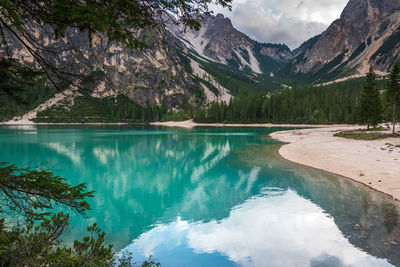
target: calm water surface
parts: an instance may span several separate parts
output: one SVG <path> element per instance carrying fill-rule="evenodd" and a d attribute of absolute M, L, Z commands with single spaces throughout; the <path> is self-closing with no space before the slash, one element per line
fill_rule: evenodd
<path fill-rule="evenodd" d="M 87 224 L 96 221 L 108 235 L 107 242 L 112 243 L 117 250 L 133 252 L 134 261 L 139 262 L 151 255 L 165 266 L 400 266 L 400 247 L 399 204 L 382 195 L 349 180 L 286 162 L 277 156 L 276 151 L 279 144 L 268 137 L 269 132 L 283 129 L 231 128 L 198 128 L 190 130 L 185 129 L 130 127 L 74 127 L 25 126 L 0 128 L 0 160 L 26 166 L 42 164 L 73 184 L 86 183 L 89 190 L 94 190 L 96 197 L 90 200 L 92 209 L 88 214 L 92 218 L 86 219 L 73 214 L 71 221 L 72 228 L 65 237 L 66 242 L 83 237 Z"/>

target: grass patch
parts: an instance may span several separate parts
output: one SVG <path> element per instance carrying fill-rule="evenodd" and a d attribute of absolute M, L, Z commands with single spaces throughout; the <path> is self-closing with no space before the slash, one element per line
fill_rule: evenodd
<path fill-rule="evenodd" d="M 375 140 L 387 138 L 391 138 L 395 137 L 399 138 L 400 136 L 399 134 L 387 134 L 376 132 L 356 131 L 343 131 L 345 132 L 341 132 L 334 134 L 334 136 L 339 137 L 356 140 Z"/>
<path fill-rule="evenodd" d="M 382 138 L 382 134 L 374 132 L 341 132 L 334 134 L 334 136 L 339 137 L 350 139 L 359 140 L 376 140 Z"/>
<path fill-rule="evenodd" d="M 378 127 L 372 128 L 371 127 L 368 131 L 372 132 L 383 131 L 391 130 L 390 129 L 389 127 L 389 129 L 385 127 L 381 126 Z"/>

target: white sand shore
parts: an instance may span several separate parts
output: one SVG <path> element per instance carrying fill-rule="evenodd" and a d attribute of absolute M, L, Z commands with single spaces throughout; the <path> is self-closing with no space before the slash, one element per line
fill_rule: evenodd
<path fill-rule="evenodd" d="M 266 128 L 275 127 L 282 127 L 303 128 L 322 128 L 335 127 L 344 126 L 342 125 L 323 125 L 301 124 L 272 124 L 268 123 L 262 124 L 234 124 L 212 123 L 197 123 L 192 120 L 188 120 L 184 121 L 178 121 L 158 122 L 154 122 L 149 124 L 152 125 L 156 126 L 177 127 L 185 128 L 202 127 L 262 127 Z"/>
<path fill-rule="evenodd" d="M 290 144 L 283 145 L 279 150 L 279 154 L 284 158 L 293 162 L 341 175 L 364 184 L 376 190 L 387 194 L 398 200 L 400 199 L 400 147 L 395 146 L 400 144 L 400 138 L 391 138 L 371 141 L 351 140 L 332 136 L 337 132 L 354 128 L 354 126 L 342 127 L 298 130 L 271 133 L 271 137 Z"/>

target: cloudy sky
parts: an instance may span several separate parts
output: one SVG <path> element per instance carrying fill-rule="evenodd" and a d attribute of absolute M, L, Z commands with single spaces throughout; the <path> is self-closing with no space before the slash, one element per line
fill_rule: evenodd
<path fill-rule="evenodd" d="M 280 43 L 286 44 L 292 49 L 296 47 L 306 40 L 324 31 L 335 19 L 339 18 L 341 13 L 348 1 L 349 0 L 233 0 L 232 11 L 218 7 L 213 7 L 214 13 L 222 13 L 231 19 L 234 27 L 256 40 L 263 42 Z"/>

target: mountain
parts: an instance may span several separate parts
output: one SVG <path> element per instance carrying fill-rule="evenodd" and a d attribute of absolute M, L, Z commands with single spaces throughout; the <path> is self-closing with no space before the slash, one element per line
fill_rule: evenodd
<path fill-rule="evenodd" d="M 400 60 L 399 52 L 400 50 L 400 4 L 399 0 L 350 0 L 339 18 L 330 25 L 327 30 L 317 37 L 310 40 L 307 49 L 299 49 L 295 53 L 295 58 L 290 65 L 292 72 L 312 75 L 317 78 L 328 79 L 355 74 L 365 74 L 371 65 L 378 71 L 385 73 L 393 66 L 394 62 Z"/>
<path fill-rule="evenodd" d="M 179 27 L 171 25 L 169 27 L 170 31 L 174 33 L 176 37 L 180 39 L 188 48 L 204 58 L 236 68 L 240 70 L 247 70 L 258 74 L 267 73 L 274 71 L 292 59 L 293 57 L 291 50 L 285 45 L 279 44 L 272 44 L 260 43 L 248 37 L 248 36 L 234 28 L 229 18 L 225 18 L 221 13 L 217 15 L 208 17 L 203 21 L 200 31 L 191 31 L 185 32 Z"/>

